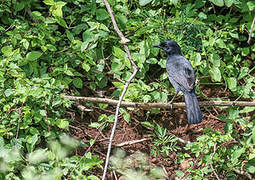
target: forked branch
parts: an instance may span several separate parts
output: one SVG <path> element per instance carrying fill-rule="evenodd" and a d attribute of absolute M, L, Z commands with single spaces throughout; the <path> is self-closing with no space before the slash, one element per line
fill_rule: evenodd
<path fill-rule="evenodd" d="M 125 38 L 123 34 L 119 29 L 117 24 L 112 10 L 107 0 L 104 0 L 104 2 L 108 12 L 110 15 L 114 28 L 121 40 L 122 45 L 123 44 L 129 60 L 130 60 L 131 63 L 133 68 L 133 72 L 131 76 L 127 81 L 125 84 L 124 88 L 117 104 L 115 116 L 115 118 L 112 130 L 110 137 L 107 153 L 103 175 L 102 180 L 104 180 L 106 176 L 111 150 L 112 143 L 114 136 L 115 130 L 117 126 L 118 119 L 118 115 L 121 103 L 123 99 L 129 85 L 131 81 L 135 76 L 138 70 L 138 69 L 132 58 L 127 44 L 130 41 L 126 38 Z"/>

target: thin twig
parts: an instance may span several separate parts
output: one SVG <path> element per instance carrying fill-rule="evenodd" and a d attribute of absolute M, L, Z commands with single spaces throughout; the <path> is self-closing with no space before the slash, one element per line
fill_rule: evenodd
<path fill-rule="evenodd" d="M 164 166 L 165 165 L 161 165 L 162 168 L 165 175 L 165 178 L 168 180 L 170 180 L 168 176 L 168 174 Z"/>
<path fill-rule="evenodd" d="M 115 145 L 116 147 L 120 147 L 128 145 L 130 145 L 138 143 L 149 140 L 152 140 L 149 138 L 145 138 L 137 140 L 128 141 Z"/>
<path fill-rule="evenodd" d="M 89 109 L 84 106 L 80 104 L 75 104 L 75 105 L 80 111 L 85 112 L 92 112 L 93 110 L 94 109 Z"/>
<path fill-rule="evenodd" d="M 237 170 L 239 169 L 234 169 L 234 172 L 241 175 L 245 175 L 248 179 L 253 180 L 254 180 L 252 176 L 252 175 L 245 171 Z"/>
<path fill-rule="evenodd" d="M 203 101 L 199 102 L 199 105 L 203 107 L 204 106 L 255 106 L 255 102 L 247 101 Z M 84 102 L 100 103 L 112 105 L 117 105 L 119 101 L 107 98 L 88 97 L 68 96 L 64 96 L 62 97 L 73 101 Z M 172 106 L 168 103 L 148 103 L 128 102 L 122 102 L 121 105 L 123 107 L 133 107 L 142 109 L 161 108 L 170 109 L 171 107 Z M 184 102 L 179 102 L 181 103 L 173 103 L 173 107 L 177 108 L 186 107 Z"/>
<path fill-rule="evenodd" d="M 209 164 L 213 172 L 217 179 L 217 180 L 221 180 L 220 179 L 218 175 L 213 167 L 212 163 L 214 155 L 216 154 L 217 150 L 223 146 L 225 146 L 231 144 L 237 144 L 238 142 L 234 140 L 230 140 L 230 141 L 225 142 L 220 145 L 217 147 L 217 144 L 214 145 L 214 149 L 213 153 L 210 158 L 211 162 L 210 164 Z"/>
<path fill-rule="evenodd" d="M 115 116 L 115 118 L 108 146 L 107 155 L 106 157 L 104 170 L 102 180 L 105 180 L 106 175 L 110 157 L 112 143 L 114 136 L 115 130 L 117 126 L 118 119 L 118 115 L 121 103 L 123 99 L 129 85 L 131 81 L 135 76 L 138 70 L 138 69 L 133 60 L 130 54 L 130 52 L 127 44 L 130 40 L 124 37 L 123 33 L 120 31 L 118 27 L 112 10 L 107 0 L 104 0 L 104 2 L 108 12 L 110 15 L 114 28 L 121 40 L 121 42 L 124 46 L 125 50 L 133 68 L 133 72 L 131 76 L 126 82 L 124 88 L 117 104 Z"/>
<path fill-rule="evenodd" d="M 22 115 L 23 103 L 19 109 L 19 116 L 17 129 L 16 134 L 16 141 L 18 139 L 20 127 L 21 117 Z"/>
<path fill-rule="evenodd" d="M 117 176 L 115 171 L 113 169 L 113 175 L 114 173 L 115 180 L 118 180 Z"/>
<path fill-rule="evenodd" d="M 91 148 L 92 147 L 99 136 L 101 129 L 102 131 L 102 126 L 96 129 L 99 129 L 99 131 L 95 137 L 94 139 L 94 143 L 92 144 L 90 144 L 90 145 L 86 151 L 80 159 L 76 164 L 75 167 L 79 164 L 81 163 L 81 162 L 90 150 Z M 73 170 L 69 173 L 72 174 L 75 169 L 74 167 Z M 74 128 L 78 129 L 77 127 Z M 72 126 L 70 125 L 69 125 L 70 127 Z M 74 127 L 75 126 L 72 127 L 73 129 Z"/>
<path fill-rule="evenodd" d="M 192 142 L 188 141 L 187 141 L 183 139 L 176 136 L 177 140 L 182 143 L 185 144 L 190 144 Z"/>
<path fill-rule="evenodd" d="M 219 176 L 218 176 L 213 167 L 211 163 L 210 166 L 210 167 L 212 170 L 217 179 L 218 180 L 220 180 Z"/>
<path fill-rule="evenodd" d="M 217 179 L 217 180 L 221 180 L 220 179 L 218 175 L 213 167 L 212 163 L 211 164 L 210 162 L 210 166 L 214 174 Z M 210 159 L 211 159 L 211 162 L 213 161 L 212 160 L 217 150 L 217 146 L 216 148 L 217 144 L 215 142 L 214 147 L 214 151 Z"/>
<path fill-rule="evenodd" d="M 255 21 L 255 17 L 254 15 L 253 21 L 251 26 L 249 35 L 247 43 L 250 44 L 252 34 L 254 27 Z"/>
<path fill-rule="evenodd" d="M 193 169 L 198 169 L 196 167 L 201 158 L 206 154 L 202 153 L 196 158 L 196 159 L 192 167 L 190 168 Z M 186 180 L 187 178 L 191 173 L 189 172 L 187 172 L 182 179 L 182 180 Z"/>

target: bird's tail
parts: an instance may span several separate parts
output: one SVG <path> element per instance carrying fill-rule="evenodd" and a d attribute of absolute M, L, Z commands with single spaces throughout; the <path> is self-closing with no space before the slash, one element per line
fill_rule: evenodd
<path fill-rule="evenodd" d="M 195 89 L 194 89 L 190 92 L 186 91 L 185 93 L 184 91 L 184 96 L 186 105 L 187 113 L 188 123 L 191 124 L 197 124 L 201 122 L 202 122 L 202 116 L 198 102 L 195 92 Z"/>

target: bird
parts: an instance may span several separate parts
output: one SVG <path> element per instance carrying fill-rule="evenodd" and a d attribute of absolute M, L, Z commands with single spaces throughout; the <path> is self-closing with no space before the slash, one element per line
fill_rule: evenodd
<path fill-rule="evenodd" d="M 154 45 L 154 47 L 159 48 L 165 51 L 167 56 L 166 67 L 166 69 L 168 73 L 168 77 L 170 82 L 174 88 L 176 92 L 172 99 L 169 102 L 172 108 L 172 103 L 174 99 L 179 92 L 183 92 L 185 101 L 187 114 L 188 124 L 198 124 L 202 122 L 202 115 L 197 98 L 195 90 L 195 81 L 196 81 L 195 77 L 194 70 L 189 60 L 185 58 L 183 54 L 179 45 L 175 41 L 171 40 L 166 40 L 162 42 L 162 43 Z"/>

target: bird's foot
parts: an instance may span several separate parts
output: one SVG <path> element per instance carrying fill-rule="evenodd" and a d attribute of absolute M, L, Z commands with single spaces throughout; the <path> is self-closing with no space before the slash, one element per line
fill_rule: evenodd
<path fill-rule="evenodd" d="M 169 101 L 168 103 L 170 106 L 171 112 L 173 109 L 173 101 Z"/>
<path fill-rule="evenodd" d="M 176 93 L 173 97 L 168 103 L 170 104 L 170 108 L 172 111 L 173 107 L 173 101 L 178 93 L 177 91 Z"/>

